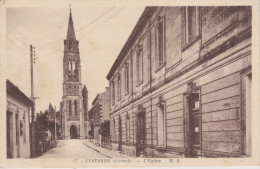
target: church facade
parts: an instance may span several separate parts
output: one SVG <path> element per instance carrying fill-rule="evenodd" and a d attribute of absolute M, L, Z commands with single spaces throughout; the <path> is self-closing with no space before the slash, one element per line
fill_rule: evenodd
<path fill-rule="evenodd" d="M 62 116 L 62 139 L 85 139 L 85 131 L 88 127 L 88 121 L 87 123 L 88 118 L 85 118 L 87 110 L 88 92 L 85 85 L 82 90 L 81 75 L 81 66 L 79 48 L 78 49 L 79 42 L 76 38 L 73 23 L 71 11 L 70 12 L 69 21 L 68 26 L 67 37 L 64 41 L 64 47 L 63 70 L 63 94 L 61 106 Z"/>

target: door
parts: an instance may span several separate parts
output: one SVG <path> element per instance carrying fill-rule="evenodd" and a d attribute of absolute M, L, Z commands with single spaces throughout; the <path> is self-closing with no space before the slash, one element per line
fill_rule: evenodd
<path fill-rule="evenodd" d="M 13 132 L 12 131 L 12 114 L 11 112 L 7 112 L 7 134 L 6 132 L 7 136 L 7 158 L 13 158 L 13 154 L 12 145 L 13 142 L 12 137 Z"/>
<path fill-rule="evenodd" d="M 142 156 L 140 155 L 144 156 L 145 150 L 146 139 L 145 134 L 145 112 L 141 112 L 137 114 L 137 134 L 136 151 L 136 155 L 138 156 Z"/>
<path fill-rule="evenodd" d="M 119 122 L 118 120 L 119 130 L 119 145 L 118 150 L 121 151 L 122 151 L 122 129 L 121 120 L 121 116 L 119 116 Z"/>
<path fill-rule="evenodd" d="M 199 156 L 200 154 L 200 134 L 201 136 L 200 130 L 201 132 L 200 125 L 200 106 L 199 95 L 198 93 L 194 93 L 190 95 L 189 102 L 189 140 L 188 138 L 189 144 L 189 157 L 194 158 Z"/>
<path fill-rule="evenodd" d="M 19 134 L 19 118 L 18 114 L 15 115 L 16 125 L 16 140 L 17 154 L 17 158 L 21 157 L 20 156 L 20 150 L 19 137 L 20 137 Z"/>
<path fill-rule="evenodd" d="M 74 125 L 73 124 L 70 128 L 70 138 L 73 139 L 77 139 L 77 127 Z"/>

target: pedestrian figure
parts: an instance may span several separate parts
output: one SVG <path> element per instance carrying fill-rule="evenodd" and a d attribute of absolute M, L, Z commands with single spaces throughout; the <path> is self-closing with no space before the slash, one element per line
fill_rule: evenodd
<path fill-rule="evenodd" d="M 88 131 L 89 141 L 91 141 L 91 130 Z"/>

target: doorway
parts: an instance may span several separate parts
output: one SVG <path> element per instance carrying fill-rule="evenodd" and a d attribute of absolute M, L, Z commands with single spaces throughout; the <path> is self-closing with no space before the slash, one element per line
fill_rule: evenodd
<path fill-rule="evenodd" d="M 121 117 L 119 114 L 119 119 L 118 123 L 119 127 L 119 144 L 118 151 L 122 151 L 122 126 L 121 121 Z"/>
<path fill-rule="evenodd" d="M 70 138 L 73 139 L 77 139 L 77 127 L 74 125 L 73 124 L 70 128 Z"/>
<path fill-rule="evenodd" d="M 20 145 L 19 138 L 20 140 L 19 136 L 20 138 L 19 133 L 19 118 L 18 114 L 15 115 L 16 127 L 16 139 L 17 153 L 17 158 L 21 157 L 20 156 Z"/>
<path fill-rule="evenodd" d="M 12 148 L 13 140 L 13 131 L 12 131 L 13 129 L 12 124 L 13 126 L 12 121 L 12 113 L 8 111 L 7 112 L 7 134 L 6 132 L 7 136 L 7 158 L 13 158 L 13 146 Z"/>
<path fill-rule="evenodd" d="M 189 95 L 187 100 L 188 106 L 187 118 L 187 122 L 186 126 L 188 130 L 186 134 L 187 138 L 186 140 L 187 142 L 187 150 L 186 157 L 195 158 L 199 157 L 200 156 L 200 152 L 201 146 L 200 148 L 201 142 L 201 138 L 200 140 L 201 135 L 201 131 L 200 124 L 201 120 L 200 109 L 200 100 L 199 93 L 193 93 Z"/>
<path fill-rule="evenodd" d="M 145 146 L 146 142 L 145 129 L 146 128 L 145 123 L 145 112 L 139 112 L 137 115 L 137 133 L 136 133 L 137 135 L 136 140 L 137 138 L 136 143 L 136 155 L 138 156 L 142 156 L 140 155 L 144 156 L 145 152 Z"/>

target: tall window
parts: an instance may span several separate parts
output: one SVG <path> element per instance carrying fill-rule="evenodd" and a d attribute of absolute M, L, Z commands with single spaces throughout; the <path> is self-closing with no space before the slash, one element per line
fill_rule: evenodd
<path fill-rule="evenodd" d="M 159 21 L 157 29 L 157 47 L 158 63 L 158 67 L 162 66 L 164 63 L 164 33 L 165 35 L 164 30 L 164 19 L 163 17 L 159 17 L 158 19 Z"/>
<path fill-rule="evenodd" d="M 150 63 L 151 49 L 151 35 L 149 31 L 147 38 L 147 48 L 149 52 L 148 51 L 147 60 L 147 73 L 148 83 L 150 80 Z"/>
<path fill-rule="evenodd" d="M 118 91 L 118 100 L 121 100 L 121 77 L 119 73 L 118 75 L 118 89 L 117 87 Z"/>
<path fill-rule="evenodd" d="M 189 7 L 185 7 L 185 14 L 182 14 L 186 16 L 185 19 L 185 44 L 186 44 L 194 40 L 199 34 L 199 12 L 198 7 L 194 6 L 187 6 Z"/>
<path fill-rule="evenodd" d="M 114 83 L 112 80 L 111 85 L 111 95 L 112 99 L 111 97 L 112 103 L 113 106 L 115 103 L 115 90 Z"/>
<path fill-rule="evenodd" d="M 71 117 L 72 113 L 72 109 L 71 100 L 69 100 L 69 114 Z"/>
<path fill-rule="evenodd" d="M 77 107 L 77 100 L 75 100 L 74 103 L 75 116 L 78 116 Z"/>
<path fill-rule="evenodd" d="M 129 92 L 129 68 L 128 63 L 126 63 L 125 68 L 125 93 L 128 94 Z"/>
<path fill-rule="evenodd" d="M 158 136 L 158 146 L 166 146 L 166 128 L 165 124 L 166 126 L 165 113 L 165 106 L 164 104 L 160 104 L 159 106 L 158 104 L 157 111 L 157 124 L 158 128 L 157 126 L 158 132 L 157 130 Z"/>
<path fill-rule="evenodd" d="M 136 62 L 136 66 L 137 80 L 137 84 L 140 84 L 142 81 L 142 65 L 143 51 L 142 46 L 139 45 L 137 53 Z"/>

